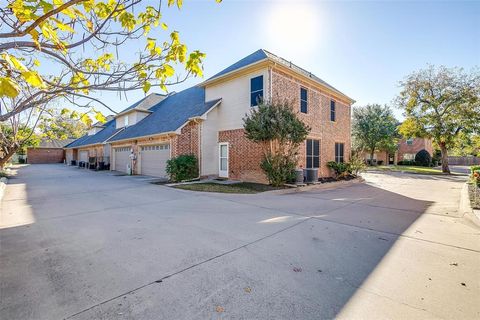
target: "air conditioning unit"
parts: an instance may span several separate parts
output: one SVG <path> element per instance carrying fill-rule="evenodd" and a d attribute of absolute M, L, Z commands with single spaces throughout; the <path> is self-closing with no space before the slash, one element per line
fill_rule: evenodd
<path fill-rule="evenodd" d="M 318 168 L 306 168 L 308 169 L 304 169 L 304 174 L 306 178 L 306 183 L 314 183 L 318 182 Z"/>

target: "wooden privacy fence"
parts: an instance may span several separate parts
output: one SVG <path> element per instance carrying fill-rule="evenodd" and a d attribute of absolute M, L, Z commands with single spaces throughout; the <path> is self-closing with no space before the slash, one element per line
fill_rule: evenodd
<path fill-rule="evenodd" d="M 470 156 L 449 156 L 448 159 L 448 161 L 450 165 L 480 165 L 480 157 Z"/>

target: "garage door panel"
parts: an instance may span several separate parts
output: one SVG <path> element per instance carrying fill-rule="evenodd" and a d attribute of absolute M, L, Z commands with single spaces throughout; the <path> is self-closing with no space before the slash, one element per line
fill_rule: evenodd
<path fill-rule="evenodd" d="M 161 145 L 142 146 L 140 149 L 141 151 L 141 174 L 153 176 L 158 177 L 167 177 L 166 170 L 166 163 L 170 158 L 170 144 L 163 144 Z"/>
<path fill-rule="evenodd" d="M 114 148 L 115 155 L 114 164 L 114 170 L 127 173 L 127 166 L 130 162 L 130 148 L 126 147 L 122 147 L 118 148 Z"/>
<path fill-rule="evenodd" d="M 80 151 L 79 154 L 79 161 L 89 162 L 88 161 L 88 151 Z"/>

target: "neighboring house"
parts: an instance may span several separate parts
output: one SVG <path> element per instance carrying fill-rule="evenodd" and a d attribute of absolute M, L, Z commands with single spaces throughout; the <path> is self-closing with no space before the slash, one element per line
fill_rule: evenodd
<path fill-rule="evenodd" d="M 112 170 L 122 171 L 161 177 L 166 177 L 165 168 L 167 159 L 183 154 L 194 154 L 199 159 L 200 176 L 215 176 L 250 181 L 267 181 L 259 165 L 263 155 L 260 147 L 245 137 L 243 127 L 243 118 L 251 109 L 256 107 L 258 98 L 292 102 L 301 119 L 312 129 L 298 156 L 299 166 L 306 168 L 319 168 L 319 176 L 330 176 L 331 172 L 326 165 L 328 161 L 348 161 L 350 154 L 350 124 L 352 99 L 312 74 L 285 60 L 264 50 L 258 50 L 198 85 L 182 91 L 164 96 L 152 94 L 122 112 L 92 135 L 83 137 L 67 146 L 67 159 L 70 155 L 74 161 L 94 155 L 106 156 L 105 150 L 111 148 L 110 159 Z"/>
<path fill-rule="evenodd" d="M 426 150 L 433 157 L 433 149 L 432 140 L 427 138 L 410 138 L 408 139 L 400 139 L 397 146 L 397 150 L 393 153 L 390 153 L 386 151 L 379 151 L 374 154 L 374 161 L 378 164 L 382 165 L 389 164 L 396 164 L 401 161 L 414 161 L 417 153 L 422 150 Z M 364 155 L 367 162 L 370 160 L 370 155 L 367 151 Z"/>
<path fill-rule="evenodd" d="M 39 145 L 35 147 L 27 147 L 27 163 L 34 164 L 56 163 L 60 163 L 64 162 L 65 154 L 64 147 L 76 139 L 56 140 L 42 139 Z"/>

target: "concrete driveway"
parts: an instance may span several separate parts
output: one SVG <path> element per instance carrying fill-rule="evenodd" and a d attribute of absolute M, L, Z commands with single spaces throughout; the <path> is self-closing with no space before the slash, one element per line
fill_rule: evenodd
<path fill-rule="evenodd" d="M 17 177 L 10 180 L 0 211 L 0 319 L 329 319 L 334 317 L 348 319 L 433 319 L 479 319 L 480 312 L 480 229 L 459 214 L 458 205 L 464 177 L 447 177 L 400 174 L 367 174 L 367 183 L 328 191 L 312 191 L 286 195 L 272 194 L 238 195 L 196 193 L 150 184 L 146 177 L 117 176 L 109 172 L 94 172 L 58 165 L 33 165 L 20 168 Z"/>

